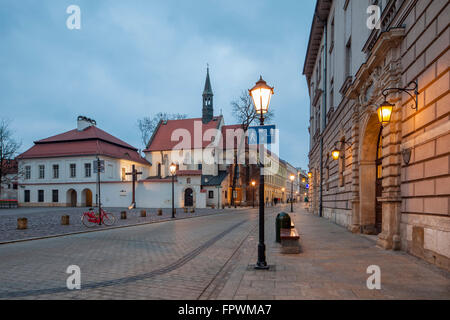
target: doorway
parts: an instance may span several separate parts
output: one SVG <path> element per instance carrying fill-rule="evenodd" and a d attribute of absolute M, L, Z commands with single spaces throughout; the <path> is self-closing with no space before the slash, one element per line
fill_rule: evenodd
<path fill-rule="evenodd" d="M 193 205 L 193 190 L 191 188 L 187 188 L 185 191 L 184 200 L 184 206 L 187 207 L 192 207 Z"/>
<path fill-rule="evenodd" d="M 377 146 L 376 163 L 376 180 L 375 184 L 376 194 L 375 204 L 376 202 L 375 211 L 375 227 L 378 234 L 382 232 L 382 203 L 378 200 L 382 195 L 382 138 L 382 129 L 381 127 L 379 134 Z"/>

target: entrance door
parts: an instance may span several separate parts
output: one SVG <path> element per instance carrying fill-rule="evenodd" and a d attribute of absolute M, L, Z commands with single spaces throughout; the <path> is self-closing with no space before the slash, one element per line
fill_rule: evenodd
<path fill-rule="evenodd" d="M 71 200 L 70 204 L 71 202 L 71 207 L 76 207 L 77 205 L 77 195 L 76 191 L 72 190 L 71 193 Z"/>
<path fill-rule="evenodd" d="M 375 225 L 377 233 L 381 233 L 382 229 L 382 203 L 378 201 L 378 198 L 382 196 L 382 129 L 380 129 L 378 140 L 377 148 L 376 165 L 376 196 Z"/>
<path fill-rule="evenodd" d="M 86 207 L 92 207 L 92 194 L 91 190 L 87 189 L 86 192 Z"/>
<path fill-rule="evenodd" d="M 190 188 L 189 188 L 185 190 L 184 201 L 184 206 L 187 207 L 192 207 L 193 205 L 193 190 Z"/>

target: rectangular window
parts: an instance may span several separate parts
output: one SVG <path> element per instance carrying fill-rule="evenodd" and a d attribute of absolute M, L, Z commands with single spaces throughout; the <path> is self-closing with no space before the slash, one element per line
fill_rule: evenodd
<path fill-rule="evenodd" d="M 59 190 L 52 190 L 52 202 L 55 203 L 59 202 L 58 191 Z"/>
<path fill-rule="evenodd" d="M 53 165 L 53 177 L 54 179 L 58 179 L 59 177 L 59 165 Z"/>
<path fill-rule="evenodd" d="M 18 189 L 18 185 L 19 184 L 15 183 L 13 185 L 13 190 L 17 190 Z"/>
<path fill-rule="evenodd" d="M 26 166 L 25 169 L 25 179 L 31 179 L 31 166 Z"/>
<path fill-rule="evenodd" d="M 346 77 L 352 76 L 351 75 L 351 62 L 352 58 L 351 53 L 352 53 L 351 48 L 351 40 L 349 40 L 346 46 L 345 57 L 345 69 Z"/>
<path fill-rule="evenodd" d="M 75 178 L 76 176 L 76 164 L 70 164 L 70 176 L 71 178 Z"/>
<path fill-rule="evenodd" d="M 212 191 L 209 191 L 209 199 L 213 199 L 214 197 L 214 191 L 210 190 Z"/>
<path fill-rule="evenodd" d="M 38 202 L 42 202 L 40 203 L 44 202 L 44 190 L 38 190 Z"/>
<path fill-rule="evenodd" d="M 91 164 L 89 163 L 85 163 L 85 177 L 91 177 Z"/>
<path fill-rule="evenodd" d="M 30 202 L 30 190 L 24 190 L 24 202 Z"/>
<path fill-rule="evenodd" d="M 45 166 L 43 165 L 39 165 L 39 179 L 44 179 L 45 177 Z"/>

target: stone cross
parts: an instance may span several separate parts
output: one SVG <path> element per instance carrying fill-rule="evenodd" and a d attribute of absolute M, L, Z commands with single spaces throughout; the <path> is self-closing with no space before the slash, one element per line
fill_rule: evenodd
<path fill-rule="evenodd" d="M 128 173 L 125 174 L 127 175 L 131 175 L 132 177 L 132 203 L 130 207 L 136 208 L 135 193 L 135 184 L 137 180 L 137 176 L 142 174 L 142 172 L 138 172 L 135 167 L 135 165 L 132 165 L 132 172 Z"/>

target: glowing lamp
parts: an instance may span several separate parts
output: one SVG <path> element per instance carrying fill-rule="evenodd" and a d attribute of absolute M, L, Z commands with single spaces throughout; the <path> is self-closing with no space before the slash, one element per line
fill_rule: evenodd
<path fill-rule="evenodd" d="M 377 113 L 379 121 L 382 125 L 385 125 L 389 123 L 390 122 L 393 108 L 395 105 L 390 103 L 385 100 L 379 107 L 377 110 Z"/>
<path fill-rule="evenodd" d="M 262 79 L 262 75 L 259 80 L 252 89 L 249 90 L 249 93 L 252 98 L 256 112 L 261 115 L 267 113 L 269 106 L 271 98 L 274 92 L 273 87 L 268 86 L 266 82 Z"/>
<path fill-rule="evenodd" d="M 340 155 L 340 151 L 336 149 L 334 149 L 331 153 L 333 160 L 338 160 Z"/>
<path fill-rule="evenodd" d="M 169 167 L 169 168 L 171 175 L 175 175 L 177 168 L 177 167 L 173 162 Z"/>

